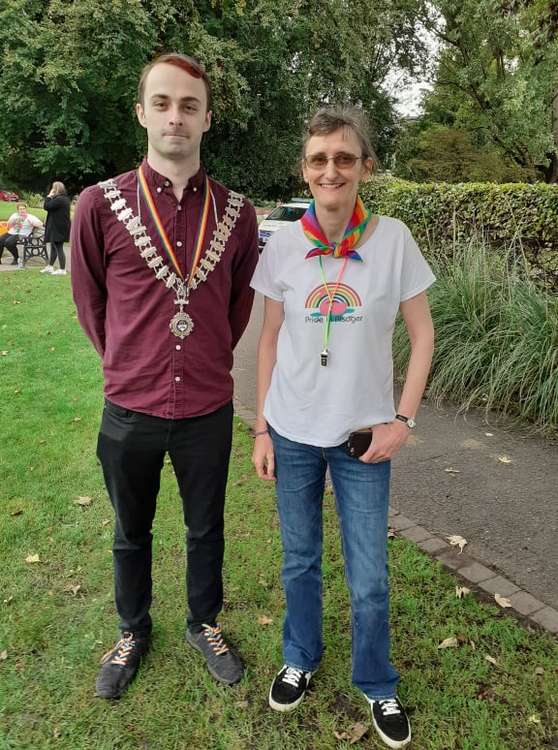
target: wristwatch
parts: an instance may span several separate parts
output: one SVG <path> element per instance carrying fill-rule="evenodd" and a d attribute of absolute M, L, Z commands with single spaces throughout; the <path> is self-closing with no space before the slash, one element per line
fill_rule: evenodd
<path fill-rule="evenodd" d="M 396 414 L 394 418 L 405 423 L 409 429 L 412 429 L 416 427 L 416 422 L 414 418 L 405 416 L 400 414 Z"/>

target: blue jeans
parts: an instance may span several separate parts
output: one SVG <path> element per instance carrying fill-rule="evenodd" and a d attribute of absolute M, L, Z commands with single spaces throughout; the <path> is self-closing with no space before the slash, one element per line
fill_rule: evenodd
<path fill-rule="evenodd" d="M 389 659 L 389 596 L 387 562 L 387 534 L 390 470 L 390 462 L 367 464 L 349 456 L 343 446 L 320 448 L 288 440 L 270 428 L 275 454 L 277 483 L 276 488 L 283 549 L 282 575 L 286 601 L 286 613 L 283 635 L 284 663 L 307 671 L 314 671 L 318 666 L 323 652 L 322 629 L 322 503 L 326 471 L 328 464 L 334 489 L 340 525 L 346 577 L 350 593 L 352 616 L 352 682 L 372 699 L 394 697 L 399 676 Z"/>

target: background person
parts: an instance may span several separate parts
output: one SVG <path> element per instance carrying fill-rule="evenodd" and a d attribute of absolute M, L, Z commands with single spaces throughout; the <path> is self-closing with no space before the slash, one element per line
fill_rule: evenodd
<path fill-rule="evenodd" d="M 258 348 L 257 409 L 253 462 L 260 478 L 275 481 L 284 555 L 282 573 L 286 602 L 283 642 L 284 664 L 271 685 L 268 704 L 277 711 L 292 711 L 301 701 L 322 656 L 322 503 L 326 470 L 329 465 L 339 517 L 346 573 L 351 599 L 353 681 L 369 701 L 376 730 L 389 747 L 400 748 L 409 743 L 412 731 L 396 690 L 398 675 L 389 658 L 389 607 L 387 561 L 387 527 L 391 460 L 408 438 L 425 387 L 433 349 L 433 330 L 425 290 L 435 279 L 406 226 L 398 220 L 369 214 L 358 195 L 359 182 L 372 174 L 375 159 L 362 118 L 356 110 L 332 108 L 319 111 L 310 122 L 303 149 L 302 171 L 314 200 L 302 219 L 273 234 L 262 254 L 251 285 L 265 296 L 265 315 Z M 397 413 L 394 407 L 391 341 L 398 310 L 402 315 L 410 337 L 412 353 Z M 360 458 L 348 454 L 347 441 L 368 440 Z"/>
<path fill-rule="evenodd" d="M 254 295 L 249 285 L 258 257 L 257 223 L 254 206 L 207 175 L 200 161 L 201 140 L 211 123 L 211 90 L 205 69 L 194 59 L 175 53 L 161 56 L 144 68 L 140 79 L 136 109 L 139 122 L 147 131 L 148 153 L 139 168 L 85 190 L 80 196 L 72 228 L 72 285 L 79 320 L 103 361 L 106 396 L 97 449 L 115 516 L 113 552 L 116 606 L 120 620 L 121 638 L 103 659 L 96 683 L 97 696 L 118 699 L 133 678 L 150 645 L 152 584 L 152 527 L 165 453 L 169 454 L 179 486 L 187 532 L 187 643 L 202 653 L 213 677 L 226 684 L 235 684 L 243 674 L 242 661 L 226 642 L 217 621 L 223 602 L 224 503 L 232 434 L 232 353 L 249 320 Z"/>
<path fill-rule="evenodd" d="M 18 253 L 17 244 L 20 237 L 26 237 L 30 236 L 35 228 L 39 228 L 43 226 L 42 222 L 39 218 L 28 212 L 26 203 L 17 203 L 17 212 L 10 215 L 8 219 L 8 231 L 0 236 L 0 263 L 5 248 L 13 255 L 12 265 L 17 265 L 19 260 Z"/>
<path fill-rule="evenodd" d="M 64 243 L 69 241 L 70 235 L 70 207 L 71 203 L 63 183 L 59 181 L 55 181 L 44 201 L 44 209 L 48 212 L 45 224 L 45 241 L 50 243 L 50 253 L 49 264 L 41 272 L 56 275 L 66 275 L 66 260 L 63 247 Z M 55 270 L 54 265 L 58 257 L 59 269 Z"/>

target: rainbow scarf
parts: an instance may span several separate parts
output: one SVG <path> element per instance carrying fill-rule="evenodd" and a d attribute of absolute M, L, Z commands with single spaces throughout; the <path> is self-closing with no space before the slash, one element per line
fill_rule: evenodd
<path fill-rule="evenodd" d="M 314 200 L 301 219 L 302 228 L 307 238 L 314 246 L 305 257 L 310 258 L 325 255 L 332 255 L 337 258 L 347 257 L 354 260 L 363 261 L 359 253 L 352 249 L 359 241 L 366 228 L 372 216 L 371 212 L 366 209 L 360 197 L 357 196 L 353 212 L 344 233 L 343 239 L 339 243 L 329 242 L 319 224 L 316 214 Z"/>

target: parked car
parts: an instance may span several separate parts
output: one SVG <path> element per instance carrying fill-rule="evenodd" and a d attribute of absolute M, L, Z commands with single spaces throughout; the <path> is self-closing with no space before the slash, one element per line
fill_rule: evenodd
<path fill-rule="evenodd" d="M 258 229 L 259 233 L 259 251 L 261 252 L 272 234 L 289 222 L 298 221 L 309 207 L 311 199 L 301 198 L 293 198 L 289 202 L 278 205 L 260 224 Z"/>
<path fill-rule="evenodd" d="M 15 192 L 4 188 L 0 188 L 0 201 L 16 202 L 21 200 L 19 195 Z"/>

